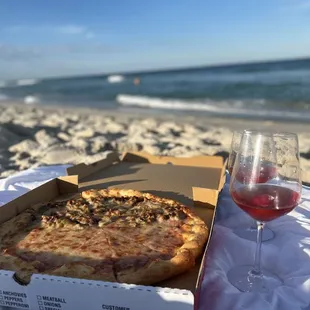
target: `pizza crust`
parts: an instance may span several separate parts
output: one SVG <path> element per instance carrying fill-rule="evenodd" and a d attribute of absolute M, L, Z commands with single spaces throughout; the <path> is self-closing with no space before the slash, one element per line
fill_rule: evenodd
<path fill-rule="evenodd" d="M 180 250 L 176 256 L 169 260 L 157 260 L 144 267 L 137 269 L 132 268 L 127 270 L 121 271 L 117 273 L 117 278 L 118 282 L 131 284 L 132 283 L 143 285 L 148 285 L 155 284 L 159 282 L 167 279 L 182 273 L 194 267 L 195 263 L 195 259 L 190 251 L 184 250 Z"/>
<path fill-rule="evenodd" d="M 39 273 L 37 269 L 33 267 L 33 265 L 28 263 L 17 257 L 12 256 L 7 254 L 2 254 L 0 257 L 0 269 L 14 271 L 16 271 L 16 276 L 24 283 L 29 283 L 31 278 L 31 275 L 35 273 Z"/>
<path fill-rule="evenodd" d="M 52 275 L 66 277 L 78 278 L 83 279 L 96 280 L 100 280 L 108 282 L 118 282 L 114 275 L 112 265 L 106 266 L 105 270 L 97 269 L 94 267 L 81 262 L 74 262 L 72 263 L 65 264 L 60 267 L 50 271 L 48 273 Z"/>

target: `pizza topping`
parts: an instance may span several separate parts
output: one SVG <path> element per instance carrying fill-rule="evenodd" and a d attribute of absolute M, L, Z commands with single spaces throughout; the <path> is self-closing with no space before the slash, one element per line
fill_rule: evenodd
<path fill-rule="evenodd" d="M 107 197 L 102 197 L 98 195 L 94 196 L 90 196 L 88 200 L 82 196 L 74 200 L 70 200 L 65 206 L 62 202 L 56 209 L 54 208 L 44 213 L 49 219 L 44 218 L 42 222 L 46 223 L 53 224 L 57 227 L 63 227 L 71 222 L 71 224 L 103 227 L 109 224 L 116 223 L 116 225 L 121 225 L 124 223 L 131 227 L 138 227 L 155 223 L 172 222 L 177 222 L 186 220 L 187 216 L 178 205 L 172 206 L 161 201 L 154 201 L 141 197 L 115 197 L 111 198 Z"/>
<path fill-rule="evenodd" d="M 62 217 L 58 217 L 57 215 L 49 216 L 43 216 L 45 215 L 42 216 L 41 225 L 44 227 L 55 228 L 59 228 L 70 227 L 70 226 L 75 229 L 82 229 L 83 227 L 78 222 L 74 221 L 73 222 L 70 218 Z"/>
<path fill-rule="evenodd" d="M 95 217 L 91 216 L 87 214 L 84 217 L 80 212 L 76 212 L 75 211 L 71 212 L 66 212 L 65 217 L 73 222 L 79 223 L 79 224 L 83 225 L 94 226 L 98 225 L 99 220 Z"/>

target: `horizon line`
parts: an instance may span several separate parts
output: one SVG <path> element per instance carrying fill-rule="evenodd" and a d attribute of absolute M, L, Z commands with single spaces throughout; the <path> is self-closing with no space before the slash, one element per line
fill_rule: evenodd
<path fill-rule="evenodd" d="M 299 56 L 301 57 L 287 58 L 274 59 L 256 60 L 252 60 L 236 62 L 232 62 L 212 64 L 207 64 L 195 65 L 183 67 L 182 66 L 169 68 L 170 67 L 155 69 L 132 70 L 124 71 L 116 71 L 97 73 L 91 73 L 72 75 L 65 75 L 45 77 L 40 77 L 36 78 L 32 77 L 15 79 L 11 79 L 8 81 L 17 80 L 31 79 L 42 80 L 67 79 L 82 78 L 86 78 L 106 76 L 113 75 L 134 75 L 153 74 L 169 72 L 189 71 L 202 69 L 222 68 L 226 68 L 243 65 L 270 64 L 274 63 L 283 62 L 288 62 L 299 61 L 310 60 L 310 56 Z"/>

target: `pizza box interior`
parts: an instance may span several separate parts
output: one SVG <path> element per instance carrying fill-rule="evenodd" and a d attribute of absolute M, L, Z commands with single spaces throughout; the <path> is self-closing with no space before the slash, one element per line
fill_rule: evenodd
<path fill-rule="evenodd" d="M 203 156 L 187 158 L 161 157 L 154 156 L 144 153 L 126 153 L 121 157 L 116 153 L 110 153 L 107 158 L 89 165 L 80 164 L 67 169 L 68 176 L 58 178 L 50 181 L 1 207 L 0 212 L 0 224 L 22 212 L 30 206 L 41 202 L 45 202 L 91 188 L 125 188 L 148 192 L 158 196 L 174 199 L 194 209 L 195 213 L 205 221 L 210 231 L 209 238 L 203 255 L 196 263 L 196 267 L 188 272 L 152 286 L 142 286 L 51 276 L 36 274 L 32 275 L 30 283 L 24 284 L 17 280 L 13 271 L 0 270 L 0 305 L 15 308 L 44 310 L 45 309 L 113 309 L 193 309 L 195 299 L 198 295 L 203 272 L 203 264 L 212 230 L 218 196 L 225 182 L 225 163 L 222 157 L 212 156 Z"/>

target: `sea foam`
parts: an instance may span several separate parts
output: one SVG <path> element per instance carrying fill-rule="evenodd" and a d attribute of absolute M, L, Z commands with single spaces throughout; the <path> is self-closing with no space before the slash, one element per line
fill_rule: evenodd
<path fill-rule="evenodd" d="M 310 113 L 299 112 L 279 110 L 261 109 L 262 108 L 254 109 L 250 109 L 246 108 L 247 104 L 247 100 L 217 100 L 205 99 L 197 101 L 195 100 L 167 99 L 144 96 L 137 96 L 124 94 L 120 94 L 116 97 L 116 101 L 123 106 L 130 106 L 143 108 L 171 110 L 192 111 L 200 111 L 215 115 L 247 117 L 262 118 L 289 119 L 303 119 L 310 120 Z M 266 104 L 264 100 L 251 100 L 252 104 L 261 106 Z"/>

